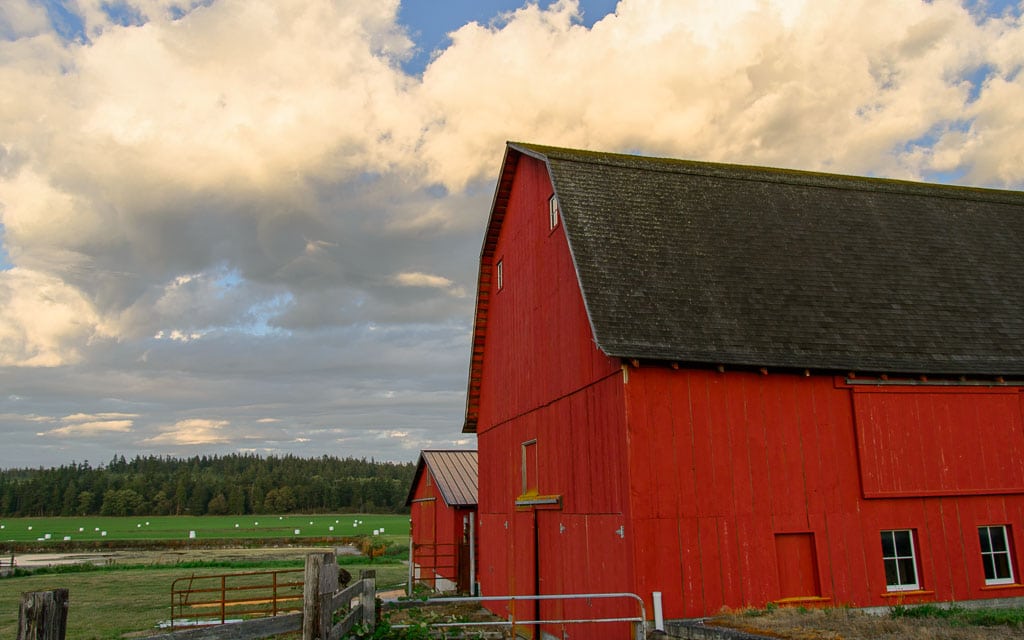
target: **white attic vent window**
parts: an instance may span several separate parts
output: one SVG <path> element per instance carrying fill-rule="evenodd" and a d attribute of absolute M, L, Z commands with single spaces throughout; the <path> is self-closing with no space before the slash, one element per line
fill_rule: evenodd
<path fill-rule="evenodd" d="M 496 287 L 498 291 L 503 290 L 503 260 L 498 260 L 496 264 Z"/>
<path fill-rule="evenodd" d="M 549 197 L 549 228 L 553 230 L 559 225 L 559 211 L 557 199 L 555 195 Z"/>

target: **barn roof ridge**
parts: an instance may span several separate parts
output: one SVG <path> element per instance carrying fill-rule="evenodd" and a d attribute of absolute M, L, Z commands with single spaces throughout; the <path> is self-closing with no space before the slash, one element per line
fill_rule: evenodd
<path fill-rule="evenodd" d="M 567 161 L 641 168 L 645 171 L 709 176 L 756 182 L 768 182 L 833 189 L 877 192 L 881 189 L 887 192 L 917 194 L 961 200 L 1006 201 L 1016 204 L 1024 202 L 1024 192 L 990 187 L 925 182 L 914 180 L 875 176 L 863 176 L 823 171 L 761 165 L 631 154 L 577 149 L 520 142 L 508 142 L 508 146 L 540 160 L 546 160 L 552 157 Z"/>

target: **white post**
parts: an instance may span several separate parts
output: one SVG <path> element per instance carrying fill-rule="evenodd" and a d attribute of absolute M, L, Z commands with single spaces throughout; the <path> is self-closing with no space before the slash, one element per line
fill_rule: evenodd
<path fill-rule="evenodd" d="M 654 620 L 654 628 L 658 631 L 665 631 L 664 622 L 662 600 L 662 592 L 655 591 L 653 594 Z"/>
<path fill-rule="evenodd" d="M 469 542 L 470 548 L 469 552 L 470 572 L 470 595 L 474 597 L 478 595 L 476 591 L 476 587 L 475 546 L 475 526 L 476 512 L 471 512 L 469 518 Z"/>
<path fill-rule="evenodd" d="M 407 596 L 411 598 L 413 595 L 413 566 L 414 556 L 413 552 L 414 540 L 412 519 L 410 517 L 409 551 L 408 573 L 407 584 Z"/>

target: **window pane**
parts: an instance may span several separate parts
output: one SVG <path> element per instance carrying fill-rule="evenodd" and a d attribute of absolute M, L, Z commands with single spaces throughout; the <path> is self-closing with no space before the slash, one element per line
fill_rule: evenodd
<path fill-rule="evenodd" d="M 889 585 L 898 585 L 900 584 L 898 575 L 897 564 L 895 560 L 885 560 L 886 583 Z"/>
<path fill-rule="evenodd" d="M 917 583 L 916 574 L 916 568 L 912 557 L 898 560 L 899 572 L 902 585 L 909 585 Z"/>
<path fill-rule="evenodd" d="M 983 555 L 983 561 L 985 577 L 986 581 L 993 580 L 997 578 L 992 556 L 990 555 Z"/>
<path fill-rule="evenodd" d="M 982 553 L 987 553 L 991 552 L 991 546 L 989 536 L 989 531 L 988 527 L 979 527 L 979 539 Z"/>
<path fill-rule="evenodd" d="M 995 579 L 1006 580 L 1011 578 L 1012 576 L 1009 564 L 1009 558 L 1008 554 L 1000 554 L 993 557 L 993 560 L 995 564 Z M 988 578 L 988 571 L 986 571 L 986 578 Z"/>
<path fill-rule="evenodd" d="M 913 553 L 912 548 L 910 533 L 909 531 L 895 531 L 893 534 L 895 539 L 897 555 L 900 556 L 912 556 Z"/>
<path fill-rule="evenodd" d="M 895 546 L 893 540 L 893 532 L 887 531 L 882 531 L 881 536 L 882 547 L 883 553 L 883 557 L 887 558 L 891 558 L 895 556 Z"/>
<path fill-rule="evenodd" d="M 1005 536 L 1005 531 L 1003 527 L 988 527 L 991 538 L 992 550 L 996 552 L 1007 552 L 1007 544 Z"/>

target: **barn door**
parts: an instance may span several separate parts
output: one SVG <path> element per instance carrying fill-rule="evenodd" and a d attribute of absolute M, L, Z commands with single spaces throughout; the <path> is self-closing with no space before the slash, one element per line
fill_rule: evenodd
<path fill-rule="evenodd" d="M 460 593 L 471 593 L 471 584 L 470 567 L 471 563 L 470 556 L 471 551 L 469 519 L 476 516 L 472 513 L 463 517 L 462 532 L 457 545 L 456 558 L 457 556 L 456 587 Z"/>
<path fill-rule="evenodd" d="M 775 534 L 780 591 L 780 598 L 817 597 L 821 595 L 818 574 L 813 533 L 806 533 Z"/>
<path fill-rule="evenodd" d="M 435 583 L 435 569 L 437 564 L 435 500 L 431 498 L 418 502 L 415 507 L 418 511 L 416 521 L 417 525 L 414 537 L 414 570 L 418 573 L 415 577 L 434 587 Z"/>
<path fill-rule="evenodd" d="M 514 595 L 538 595 L 539 562 L 538 547 L 537 512 L 534 508 L 515 512 L 514 550 Z M 524 600 L 514 604 L 514 615 L 517 620 L 539 620 L 538 600 Z M 536 629 L 534 625 L 521 626 L 516 624 L 515 632 L 519 638 L 535 638 Z"/>

